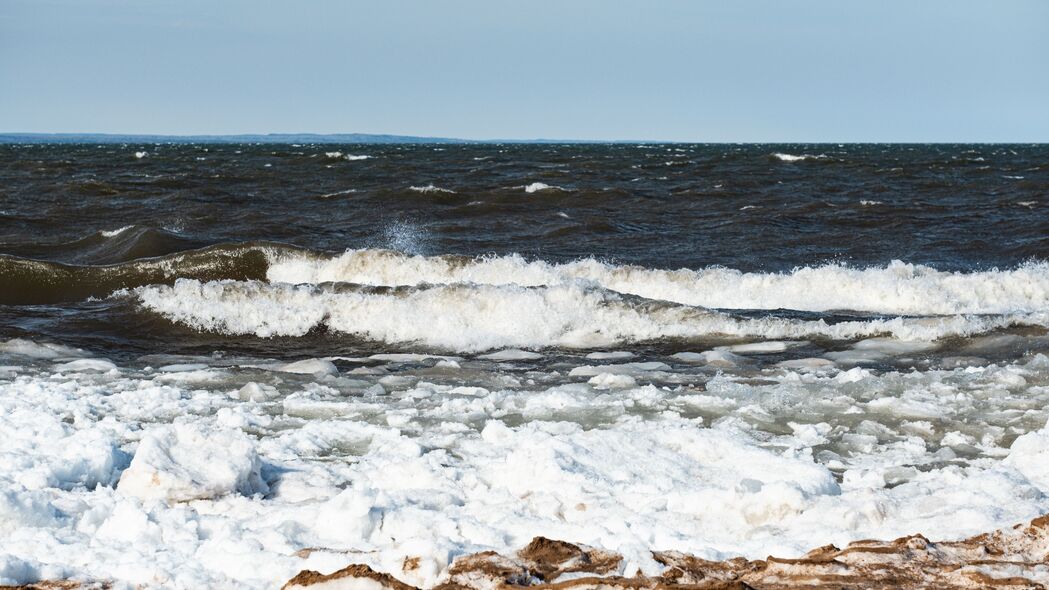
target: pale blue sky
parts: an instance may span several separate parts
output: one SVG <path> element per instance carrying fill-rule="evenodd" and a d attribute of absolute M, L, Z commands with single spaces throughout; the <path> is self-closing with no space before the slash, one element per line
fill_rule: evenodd
<path fill-rule="evenodd" d="M 364 132 L 483 138 L 649 139 L 702 141 L 1049 141 L 1049 0 L 870 0 L 733 1 L 617 0 L 300 0 L 296 1 L 0 0 L 0 131 L 150 133 Z"/>

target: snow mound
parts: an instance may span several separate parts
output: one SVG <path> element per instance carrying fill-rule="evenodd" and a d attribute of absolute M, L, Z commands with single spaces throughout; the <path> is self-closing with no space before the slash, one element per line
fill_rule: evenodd
<path fill-rule="evenodd" d="M 1043 493 L 1049 493 L 1049 423 L 1040 430 L 1021 435 L 1012 444 L 1009 455 L 1004 462 L 1018 470 L 1032 483 L 1039 487 Z"/>
<path fill-rule="evenodd" d="M 121 493 L 147 500 L 163 500 L 175 502 L 214 498 L 236 492 L 247 495 L 269 491 L 260 474 L 260 464 L 254 444 L 248 436 L 238 431 L 209 431 L 194 425 L 173 425 L 154 428 L 144 436 L 128 468 L 121 476 L 117 489 Z"/>

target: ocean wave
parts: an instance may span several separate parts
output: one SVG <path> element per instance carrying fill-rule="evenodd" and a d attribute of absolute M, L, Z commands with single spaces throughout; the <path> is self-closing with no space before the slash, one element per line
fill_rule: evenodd
<path fill-rule="evenodd" d="M 263 337 L 302 336 L 317 328 L 393 344 L 415 344 L 464 353 L 507 347 L 532 348 L 548 347 L 591 348 L 667 339 L 695 339 L 707 337 L 756 337 L 773 339 L 824 338 L 846 340 L 886 335 L 905 340 L 934 340 L 950 336 L 967 336 L 1018 324 L 1045 324 L 1047 314 L 874 319 L 828 323 L 823 320 L 802 320 L 775 317 L 743 318 L 703 308 L 627 296 L 583 281 L 550 286 L 454 284 L 391 288 L 343 284 L 303 285 L 275 284 L 258 281 L 201 281 L 181 278 L 172 285 L 144 286 L 128 292 L 146 310 L 201 331 Z"/>
<path fill-rule="evenodd" d="M 582 259 L 564 263 L 528 260 L 519 255 L 479 257 L 421 255 L 419 231 L 408 223 L 389 227 L 387 241 L 398 250 L 372 249 L 349 250 L 338 255 L 274 243 L 252 242 L 186 250 L 186 239 L 150 228 L 130 227 L 108 237 L 101 232 L 62 247 L 63 262 L 0 255 L 0 274 L 11 287 L 0 292 L 0 304 L 41 304 L 108 296 L 113 291 L 157 284 L 171 285 L 176 279 L 262 281 L 277 285 L 317 285 L 326 283 L 384 287 L 456 286 L 531 288 L 586 284 L 616 295 L 690 307 L 723 310 L 791 310 L 803 312 L 852 312 L 889 316 L 1017 316 L 1049 312 L 1049 262 L 1029 262 L 1011 269 L 955 272 L 896 261 L 883 266 L 859 268 L 836 264 L 797 268 L 788 272 L 745 272 L 723 267 L 665 270 Z M 174 249 L 181 251 L 153 256 Z"/>
<path fill-rule="evenodd" d="M 814 155 L 806 154 L 796 155 L 785 153 L 774 153 L 770 156 L 783 162 L 794 162 L 815 159 L 825 159 L 827 156 L 823 154 Z"/>
<path fill-rule="evenodd" d="M 343 189 L 345 190 L 336 191 L 323 194 L 318 197 L 324 199 L 338 197 L 356 193 L 358 189 Z"/>
<path fill-rule="evenodd" d="M 542 191 L 565 191 L 568 189 L 554 185 L 550 185 L 540 182 L 534 182 L 523 187 L 525 192 L 530 194 Z"/>
<path fill-rule="evenodd" d="M 134 225 L 127 225 L 120 228 L 113 230 L 105 230 L 98 232 L 104 237 L 115 237 L 134 227 Z"/>
<path fill-rule="evenodd" d="M 456 191 L 436 186 L 431 183 L 427 185 L 423 186 L 410 186 L 409 190 L 426 194 L 427 193 L 439 193 L 454 194 Z"/>
<path fill-rule="evenodd" d="M 615 292 L 688 305 L 720 309 L 786 309 L 817 312 L 842 310 L 907 315 L 1006 314 L 1049 310 L 1049 262 L 1032 262 L 1007 270 L 952 272 L 896 261 L 881 267 L 857 268 L 835 264 L 800 268 L 784 273 L 747 273 L 719 266 L 700 269 L 659 270 L 636 266 L 620 266 L 587 259 L 561 264 L 527 260 L 518 255 L 475 258 L 456 256 L 419 256 L 384 250 L 350 250 L 336 257 L 303 257 L 296 254 L 275 256 L 265 276 L 272 282 L 301 283 L 343 282 L 382 286 L 464 283 L 531 286 L 553 285 L 583 279 Z"/>
<path fill-rule="evenodd" d="M 179 235 L 174 231 L 146 226 L 128 225 L 114 230 L 102 230 L 73 241 L 56 244 L 43 243 L 24 246 L 20 254 L 24 257 L 35 258 L 56 262 L 79 264 L 115 264 L 145 258 L 162 256 L 176 252 L 190 250 L 202 246 L 198 241 Z"/>
<path fill-rule="evenodd" d="M 286 247 L 259 245 L 229 246 L 215 246 L 198 250 L 192 250 L 155 258 L 146 258 L 114 264 L 88 265 L 72 264 L 0 255 L 0 275 L 8 288 L 0 290 L 0 304 L 15 305 L 33 305 L 80 301 L 92 297 L 105 297 L 118 290 L 153 284 L 169 284 L 180 278 L 194 278 L 202 280 L 240 279 L 263 279 L 274 250 Z"/>
<path fill-rule="evenodd" d="M 373 156 L 367 155 L 363 155 L 345 154 L 339 151 L 324 152 L 325 157 L 332 159 L 343 159 L 349 161 L 357 161 L 371 158 Z"/>

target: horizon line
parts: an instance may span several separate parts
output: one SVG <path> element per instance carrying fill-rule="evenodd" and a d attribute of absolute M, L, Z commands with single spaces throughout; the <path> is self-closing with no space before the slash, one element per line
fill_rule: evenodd
<path fill-rule="evenodd" d="M 792 141 L 778 140 L 751 141 L 711 140 L 598 139 L 522 138 L 489 138 L 485 139 L 399 134 L 347 132 L 320 133 L 312 132 L 222 133 L 186 134 L 98 132 L 0 132 L 0 144 L 18 143 L 27 141 L 31 143 L 133 143 L 137 140 L 146 143 L 203 143 L 211 142 L 232 143 L 240 142 L 253 143 L 371 143 L 458 144 L 462 145 L 475 144 L 647 144 L 800 145 L 990 145 L 1046 145 L 1049 141 L 972 141 L 946 140 L 924 141 L 907 140 L 901 141 L 839 140 Z"/>

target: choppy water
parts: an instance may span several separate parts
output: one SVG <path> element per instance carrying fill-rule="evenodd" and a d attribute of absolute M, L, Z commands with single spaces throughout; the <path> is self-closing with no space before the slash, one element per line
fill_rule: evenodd
<path fill-rule="evenodd" d="M 0 395 L 9 445 L 0 454 L 0 482 L 13 500 L 0 504 L 0 551 L 41 575 L 266 586 L 305 567 L 294 551 L 307 546 L 366 552 L 362 559 L 391 571 L 407 557 L 424 556 L 428 567 L 399 575 L 423 586 L 435 582 L 455 555 L 472 550 L 513 548 L 536 533 L 621 550 L 636 567 L 654 568 L 646 549 L 675 549 L 715 557 L 796 553 L 825 542 L 913 533 L 958 537 L 1049 511 L 1049 457 L 1040 456 L 1049 376 L 1049 147 L 1013 145 L 351 145 L 0 145 Z M 255 498 L 220 510 L 199 503 L 189 511 L 128 501 L 115 484 L 150 431 L 168 422 L 248 435 L 263 467 Z M 104 522 L 134 508 L 165 532 L 223 522 L 223 534 L 173 542 L 99 534 Z M 180 570 L 203 547 L 240 551 L 265 530 L 272 535 L 237 558 L 255 566 L 232 570 L 205 560 Z M 113 573 L 85 563 L 115 551 L 137 555 L 154 569 Z"/>
<path fill-rule="evenodd" d="M 1025 325 L 1024 313 L 1044 311 L 1049 275 L 1039 262 L 1049 251 L 1045 195 L 1049 181 L 1049 149 L 1029 146 L 646 145 L 570 146 L 10 145 L 0 147 L 0 270 L 6 282 L 1 297 L 6 335 L 44 335 L 119 351 L 147 351 L 160 339 L 169 348 L 221 347 L 301 354 L 434 347 L 448 351 L 506 344 L 539 347 L 591 343 L 564 333 L 598 329 L 595 304 L 639 316 L 652 325 L 593 340 L 593 345 L 654 345 L 715 335 L 805 337 L 805 327 L 758 328 L 651 318 L 674 303 L 679 316 L 703 315 L 697 309 L 743 310 L 732 317 L 784 319 L 782 324 L 965 314 L 1014 314 Z M 170 285 L 180 278 L 321 284 L 300 299 L 363 298 L 392 312 L 399 302 L 421 312 L 416 331 L 355 328 L 323 321 L 263 329 L 220 318 L 200 318 L 212 296 L 183 285 L 170 292 L 147 285 Z M 571 326 L 550 327 L 530 342 L 527 329 L 505 326 L 522 337 L 457 340 L 439 330 L 479 330 L 472 306 L 482 300 L 510 314 L 515 306 L 546 297 L 529 312 L 541 315 L 576 314 Z M 164 293 L 202 298 L 197 312 L 164 310 Z M 226 290 L 255 289 L 257 306 L 281 298 L 270 286 L 232 285 Z M 940 334 L 984 332 L 1008 323 L 990 318 L 985 326 L 946 328 Z M 247 335 L 255 333 L 299 337 L 276 348 Z M 469 305 L 434 303 L 451 284 Z M 575 290 L 553 310 L 555 286 Z M 457 317 L 457 325 L 424 325 L 441 316 Z M 842 336 L 875 335 L 873 329 L 839 331 Z M 833 330 L 813 328 L 812 337 L 836 337 Z M 387 292 L 366 289 L 375 286 L 413 287 Z M 428 299 L 435 308 L 413 308 L 416 300 Z M 534 288 L 527 292 L 508 291 L 509 284 Z"/>

